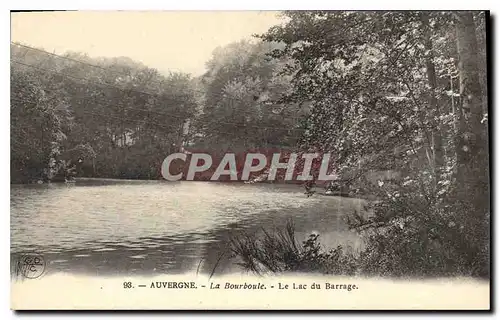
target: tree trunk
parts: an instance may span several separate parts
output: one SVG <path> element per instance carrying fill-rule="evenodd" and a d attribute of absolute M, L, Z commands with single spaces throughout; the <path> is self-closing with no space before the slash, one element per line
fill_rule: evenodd
<path fill-rule="evenodd" d="M 442 171 L 444 164 L 444 156 L 442 138 L 442 129 L 440 125 L 439 117 L 441 114 L 436 96 L 436 92 L 437 84 L 435 66 L 433 60 L 433 47 L 431 37 L 431 28 L 429 24 L 429 18 L 428 13 L 424 12 L 421 17 L 424 31 L 424 46 L 426 50 L 426 69 L 427 77 L 430 88 L 430 92 L 429 99 L 431 120 L 430 122 L 433 127 L 431 132 L 432 136 L 433 162 L 433 167 L 436 183 L 440 180 Z"/>
<path fill-rule="evenodd" d="M 474 260 L 474 255 L 480 252 L 489 252 L 489 212 L 490 208 L 489 167 L 488 146 L 487 125 L 481 123 L 483 115 L 483 96 L 480 83 L 478 64 L 478 48 L 472 12 L 458 12 L 456 24 L 457 47 L 459 56 L 460 104 L 459 108 L 462 113 L 462 122 L 458 137 L 457 152 L 458 156 L 457 161 L 458 168 L 457 173 L 457 184 L 458 188 L 457 201 L 463 208 L 464 212 L 467 216 L 467 222 L 471 231 L 471 240 L 476 243 L 468 251 L 469 258 Z"/>
<path fill-rule="evenodd" d="M 465 123 L 464 127 L 465 131 L 461 133 L 461 143 L 458 147 L 464 151 L 463 156 L 458 159 L 460 165 L 459 169 L 462 170 L 460 178 L 465 178 L 463 182 L 470 185 L 478 196 L 478 204 L 482 202 L 481 206 L 483 210 L 488 208 L 489 196 L 489 170 L 487 126 L 481 123 L 483 116 L 482 110 L 483 98 L 479 79 L 477 41 L 475 33 L 475 27 L 472 13 L 468 12 L 457 13 L 458 18 L 456 30 L 457 36 L 457 45 L 459 57 L 459 66 L 461 106 Z"/>

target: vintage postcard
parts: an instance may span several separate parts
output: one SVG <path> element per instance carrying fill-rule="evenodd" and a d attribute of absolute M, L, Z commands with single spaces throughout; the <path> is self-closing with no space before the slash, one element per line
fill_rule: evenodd
<path fill-rule="evenodd" d="M 46 11 L 11 13 L 10 74 L 10 214 L 11 308 L 15 310 L 228 310 L 490 310 L 490 235 L 489 78 L 490 14 L 486 11 Z"/>

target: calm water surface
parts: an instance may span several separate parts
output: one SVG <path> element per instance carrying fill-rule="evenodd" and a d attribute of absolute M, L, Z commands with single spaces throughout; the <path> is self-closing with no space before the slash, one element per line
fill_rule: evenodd
<path fill-rule="evenodd" d="M 103 275 L 184 273 L 188 271 L 211 272 L 217 264 L 217 273 L 238 272 L 237 267 L 227 253 L 228 239 L 242 233 L 255 233 L 262 229 L 285 226 L 287 219 L 293 218 L 299 239 L 314 231 L 321 234 L 321 242 L 327 246 L 344 243 L 356 246 L 359 242 L 355 234 L 346 230 L 342 215 L 362 208 L 361 200 L 316 195 L 307 199 L 300 186 L 256 184 L 251 185 L 198 182 L 165 182 L 131 181 L 127 182 L 78 182 L 74 185 L 57 184 L 43 185 L 11 185 L 11 256 L 13 263 L 22 253 L 35 252 L 43 255 L 47 264 L 46 273 L 64 272 Z"/>

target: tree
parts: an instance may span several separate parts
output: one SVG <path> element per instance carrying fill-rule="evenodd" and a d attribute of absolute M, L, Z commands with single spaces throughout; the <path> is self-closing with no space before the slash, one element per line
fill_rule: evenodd
<path fill-rule="evenodd" d="M 481 85 L 478 62 L 481 61 L 478 54 L 478 44 L 476 36 L 476 29 L 473 14 L 469 12 L 456 12 L 456 35 L 459 60 L 458 69 L 460 78 L 460 99 L 461 105 L 459 109 L 461 121 L 457 142 L 458 168 L 457 176 L 458 186 L 457 196 L 468 208 L 469 218 L 476 231 L 474 235 L 483 240 L 479 244 L 479 249 L 489 250 L 489 208 L 490 197 L 489 180 L 488 131 L 487 123 L 483 109 L 483 99 L 485 99 Z"/>
<path fill-rule="evenodd" d="M 236 151 L 244 151 L 250 148 L 279 147 L 293 147 L 300 131 L 297 119 L 300 117 L 301 108 L 297 104 L 289 105 L 280 100 L 282 93 L 290 90 L 290 76 L 281 74 L 285 62 L 270 58 L 265 55 L 278 45 L 271 43 L 241 41 L 215 50 L 212 59 L 207 62 L 207 71 L 201 80 L 205 88 L 205 98 L 203 104 L 202 114 L 195 125 L 198 129 L 199 135 L 197 142 L 206 148 Z"/>
<path fill-rule="evenodd" d="M 285 13 L 289 21 L 273 28 L 260 37 L 266 41 L 282 43 L 284 47 L 274 50 L 271 56 L 277 59 L 290 58 L 293 62 L 292 83 L 293 89 L 287 99 L 294 103 L 310 103 L 305 132 L 301 144 L 303 150 L 313 148 L 336 155 L 336 168 L 354 189 L 375 195 L 380 201 L 374 206 L 375 214 L 373 218 L 350 221 L 353 228 L 372 228 L 377 234 L 368 239 L 368 250 L 363 258 L 367 266 L 377 265 L 378 272 L 398 273 L 403 265 L 416 274 L 462 272 L 484 275 L 488 263 L 484 253 L 484 238 L 488 224 L 485 205 L 488 201 L 487 154 L 484 136 L 486 129 L 482 109 L 481 75 L 477 66 L 478 56 L 474 21 L 472 13 L 422 12 L 347 12 L 296 11 Z M 373 171 L 399 170 L 401 178 L 391 181 L 367 183 Z M 454 84 L 455 73 L 460 74 L 460 95 L 463 106 L 457 105 Z M 383 248 L 394 247 L 391 264 L 380 264 L 384 259 Z M 461 115 L 463 107 L 471 115 Z M 420 248 L 412 247 L 411 243 L 419 244 Z"/>
<path fill-rule="evenodd" d="M 54 95 L 44 90 L 42 81 L 33 73 L 13 68 L 11 72 L 11 117 L 11 180 L 17 182 L 36 181 L 40 180 L 45 181 L 51 179 L 57 174 L 60 164 L 57 159 L 61 151 L 61 147 L 66 138 L 64 131 L 71 121 L 67 104 L 62 97 Z"/>
<path fill-rule="evenodd" d="M 13 154 L 13 166 L 21 166 L 15 171 L 25 171 L 31 168 L 36 172 L 31 179 L 12 176 L 18 183 L 30 180 L 52 180 L 59 170 L 64 175 L 66 164 L 76 165 L 77 175 L 103 177 L 156 179 L 161 177 L 160 168 L 165 155 L 178 150 L 184 139 L 184 124 L 191 119 L 198 108 L 192 80 L 188 75 L 182 74 L 161 75 L 157 70 L 146 67 L 127 58 L 92 58 L 79 53 L 70 53 L 60 56 L 27 46 L 12 45 L 12 122 L 13 150 L 21 149 Z M 26 151 L 42 158 L 28 164 L 24 158 Z"/>

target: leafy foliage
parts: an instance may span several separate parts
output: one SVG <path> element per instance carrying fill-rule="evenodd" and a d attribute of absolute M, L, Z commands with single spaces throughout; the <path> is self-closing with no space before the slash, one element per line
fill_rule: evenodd
<path fill-rule="evenodd" d="M 477 39 L 484 39 L 484 17 L 481 13 L 461 12 L 304 12 L 285 12 L 288 22 L 272 28 L 260 38 L 266 41 L 281 42 L 285 47 L 276 49 L 270 54 L 277 59 L 291 58 L 294 63 L 286 71 L 293 75 L 291 93 L 284 98 L 293 103 L 308 103 L 310 107 L 305 124 L 306 131 L 300 144 L 302 150 L 314 149 L 336 154 L 336 169 L 350 188 L 362 195 L 371 194 L 378 200 L 372 204 L 373 215 L 368 218 L 353 214 L 349 220 L 350 227 L 364 231 L 367 249 L 361 253 L 357 263 L 360 272 L 379 275 L 410 276 L 461 275 L 489 276 L 489 201 L 487 119 L 484 90 L 480 87 L 486 83 L 486 75 L 479 63 L 484 60 L 485 50 L 478 50 Z M 390 179 L 379 178 L 373 173 L 382 170 L 398 170 Z"/>
<path fill-rule="evenodd" d="M 207 71 L 201 79 L 205 89 L 202 114 L 194 126 L 198 132 L 199 136 L 195 143 L 206 148 L 236 151 L 245 151 L 252 148 L 279 147 L 289 148 L 295 146 L 297 140 L 301 133 L 299 119 L 303 111 L 297 104 L 286 105 L 280 100 L 282 95 L 290 91 L 290 76 L 280 74 L 282 69 L 285 65 L 285 61 L 269 58 L 266 54 L 280 45 L 274 43 L 241 41 L 215 50 L 212 59 L 207 62 Z"/>
<path fill-rule="evenodd" d="M 64 163 L 71 161 L 76 167 L 73 174 L 94 177 L 135 178 L 156 179 L 160 177 L 160 167 L 165 155 L 180 148 L 180 140 L 185 134 L 185 123 L 196 113 L 197 103 L 192 80 L 187 74 L 160 75 L 155 69 L 151 69 L 125 58 L 111 59 L 91 58 L 78 53 L 68 53 L 62 58 L 44 51 L 23 46 L 11 45 L 12 66 L 11 71 L 11 96 L 12 182 L 29 182 L 35 180 L 53 180 L 56 175 L 68 176 Z"/>

